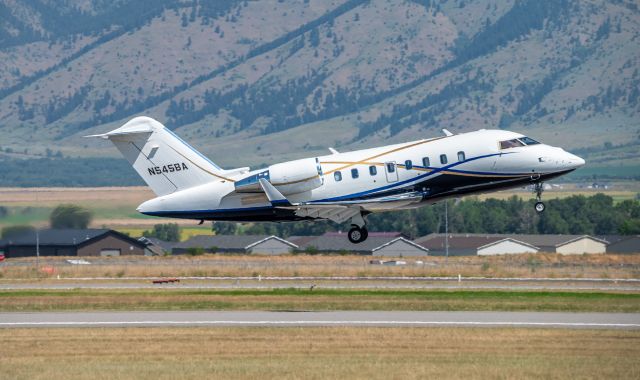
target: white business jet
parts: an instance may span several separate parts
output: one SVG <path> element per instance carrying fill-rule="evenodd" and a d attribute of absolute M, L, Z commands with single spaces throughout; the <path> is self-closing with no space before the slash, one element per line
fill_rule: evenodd
<path fill-rule="evenodd" d="M 271 221 L 275 222 L 323 219 L 341 223 L 350 220 L 349 241 L 359 243 L 367 239 L 366 216 L 374 212 L 417 208 L 449 198 L 533 184 L 537 197 L 536 212 L 543 212 L 545 207 L 541 200 L 544 181 L 566 174 L 585 164 L 583 159 L 560 148 L 543 144 L 521 134 L 502 130 L 483 130 L 455 135 L 444 129 L 444 136 L 375 148 L 342 153 L 330 148 L 331 155 L 301 159 L 275 164 L 263 169 L 251 170 L 247 167 L 228 170 L 223 169 L 193 148 L 156 120 L 148 117 L 136 117 L 121 127 L 108 133 L 92 136 L 111 140 L 158 197 L 141 204 L 136 210 L 146 215 L 201 220 L 252 222 Z"/>

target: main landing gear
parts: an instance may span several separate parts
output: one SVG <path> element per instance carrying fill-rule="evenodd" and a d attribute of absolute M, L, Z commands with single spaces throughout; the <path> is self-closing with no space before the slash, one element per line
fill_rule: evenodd
<path fill-rule="evenodd" d="M 546 206 L 545 205 L 542 201 L 542 194 L 544 190 L 543 183 L 539 182 L 534 185 L 534 191 L 536 194 L 536 198 L 537 200 L 534 207 L 537 213 L 541 213 L 545 211 Z"/>
<path fill-rule="evenodd" d="M 362 242 L 366 240 L 368 236 L 368 231 L 365 226 L 361 227 L 356 226 L 358 225 L 353 225 L 353 227 L 349 230 L 348 234 L 348 238 L 351 243 L 357 244 Z"/>
<path fill-rule="evenodd" d="M 368 236 L 368 232 L 365 221 L 361 213 L 359 213 L 351 219 L 351 223 L 352 227 L 348 233 L 348 238 L 351 243 L 356 244 L 360 243 L 366 240 Z"/>

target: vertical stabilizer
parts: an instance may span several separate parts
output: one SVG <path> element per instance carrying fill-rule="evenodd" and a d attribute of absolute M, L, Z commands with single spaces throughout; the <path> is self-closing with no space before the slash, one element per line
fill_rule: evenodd
<path fill-rule="evenodd" d="M 136 117 L 121 127 L 105 134 L 92 136 L 104 138 L 112 141 L 156 195 L 160 196 L 213 181 L 230 180 L 224 176 L 225 171 L 201 154 L 156 120 L 148 117 Z"/>

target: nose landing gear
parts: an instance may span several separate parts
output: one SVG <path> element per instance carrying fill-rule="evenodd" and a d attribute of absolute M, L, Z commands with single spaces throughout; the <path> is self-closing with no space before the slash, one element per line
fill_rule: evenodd
<path fill-rule="evenodd" d="M 537 213 L 541 213 L 545 211 L 546 207 L 544 203 L 542 201 L 542 194 L 544 190 L 543 183 L 539 182 L 534 185 L 534 191 L 536 195 L 537 202 L 536 202 L 534 207 Z"/>

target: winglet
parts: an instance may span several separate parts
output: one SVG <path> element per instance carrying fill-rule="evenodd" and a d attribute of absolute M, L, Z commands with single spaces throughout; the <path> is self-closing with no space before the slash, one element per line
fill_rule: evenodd
<path fill-rule="evenodd" d="M 442 132 L 448 137 L 453 136 L 454 134 L 448 130 L 446 129 L 442 129 Z"/>
<path fill-rule="evenodd" d="M 282 193 L 281 193 L 269 182 L 264 178 L 259 178 L 259 182 L 268 199 L 273 206 L 291 206 L 291 204 Z"/>
<path fill-rule="evenodd" d="M 340 153 L 335 149 L 331 147 L 328 148 L 328 149 L 333 155 L 338 154 Z"/>

